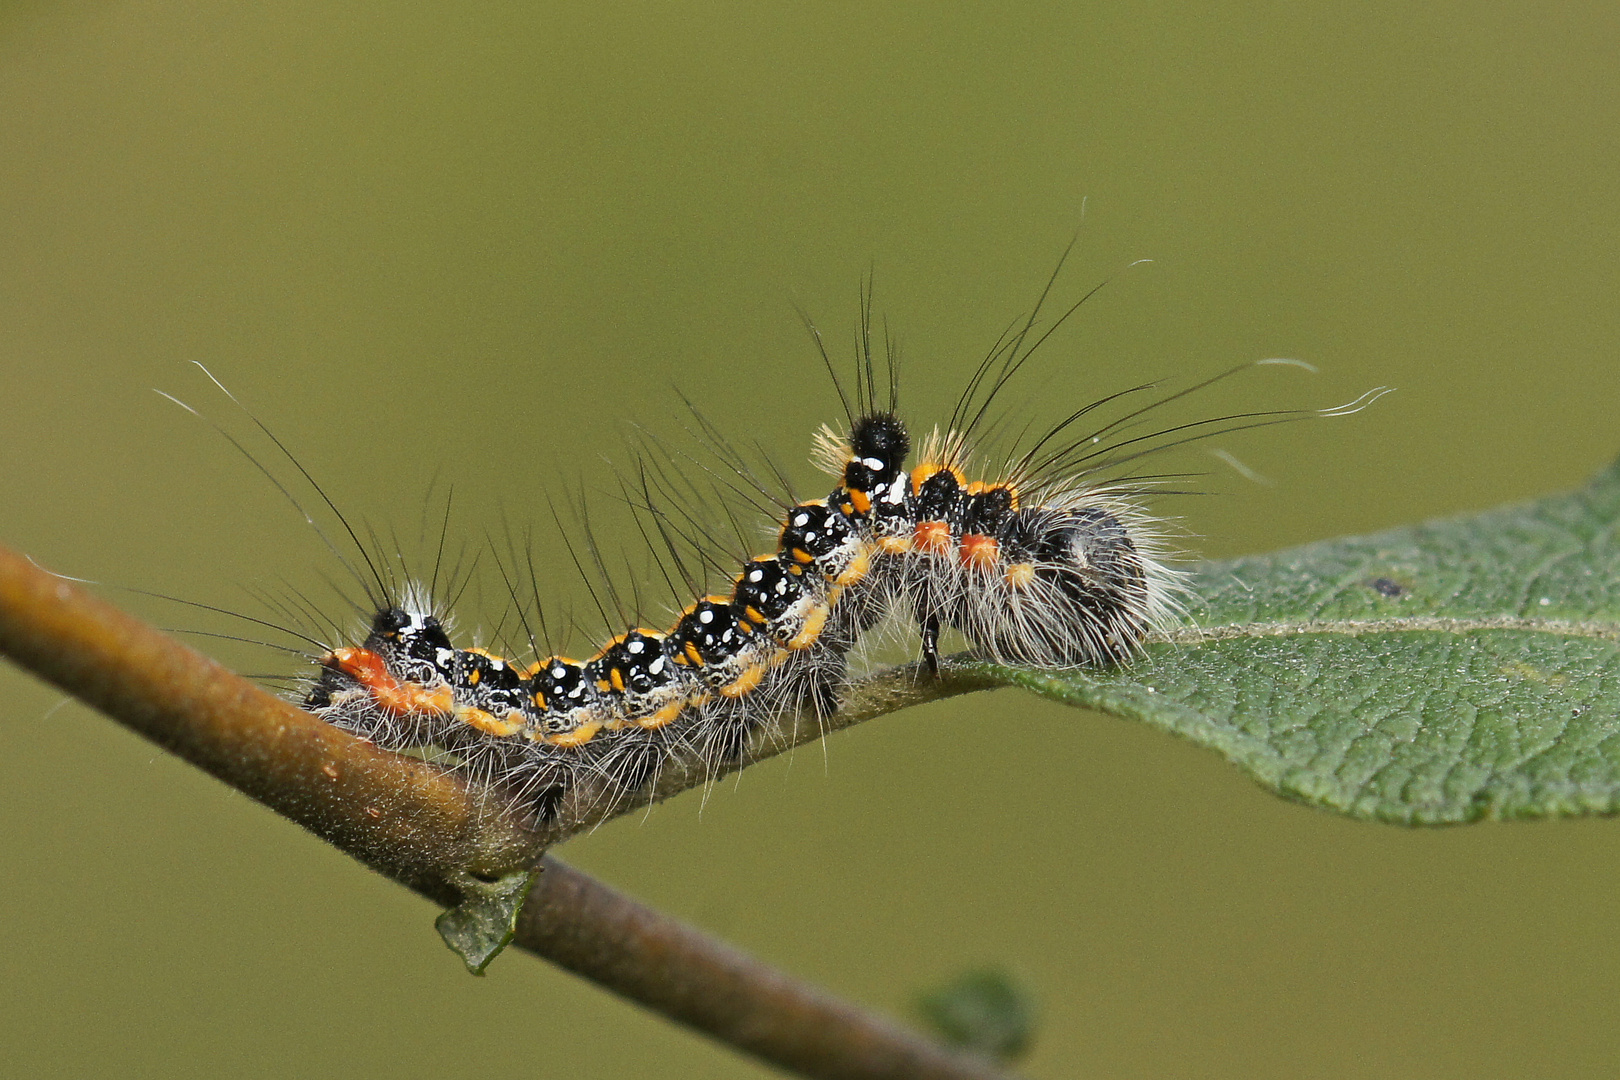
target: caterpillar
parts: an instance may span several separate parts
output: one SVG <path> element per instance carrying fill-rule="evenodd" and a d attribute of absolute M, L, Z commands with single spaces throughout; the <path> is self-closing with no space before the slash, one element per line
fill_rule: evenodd
<path fill-rule="evenodd" d="M 1310 415 L 1340 415 L 1364 407 L 1373 394 L 1336 409 L 1240 413 L 1140 431 L 1152 411 L 1254 365 L 1248 363 L 1135 407 L 1075 438 L 1071 432 L 1099 410 L 1154 391 L 1146 382 L 1089 403 L 1046 429 L 1018 458 L 988 472 L 977 463 L 973 445 L 998 394 L 1035 351 L 1092 293 L 1036 334 L 1040 304 L 997 343 L 975 371 L 948 423 L 917 442 L 900 414 L 893 351 L 887 353 L 887 393 L 880 396 L 871 332 L 870 290 L 864 288 L 857 364 L 848 393 L 814 324 L 806 320 L 845 412 L 841 431 L 825 425 L 814 437 L 813 459 L 835 482 L 826 497 L 780 505 L 771 550 L 743 561 L 726 588 L 691 601 L 663 630 L 632 625 L 582 659 L 546 654 L 525 665 L 484 648 L 455 646 L 449 616 L 422 585 L 394 586 L 368 555 L 371 622 L 360 642 L 323 647 L 300 701 L 318 717 L 392 750 L 437 747 L 453 763 L 520 798 L 543 823 L 585 772 L 609 778 L 618 799 L 644 788 L 676 748 L 694 749 L 717 768 L 737 759 L 755 732 L 789 712 L 834 713 L 848 680 L 850 652 L 884 620 L 897 620 L 916 632 L 926 670 L 937 674 L 941 633 L 957 630 L 977 654 L 1000 664 L 1047 668 L 1122 664 L 1182 610 L 1183 576 L 1172 567 L 1162 524 L 1143 507 L 1142 497 L 1169 476 L 1117 476 L 1128 464 L 1184 442 Z M 739 477 L 749 473 L 730 451 L 716 450 Z M 660 515 L 645 484 L 641 509 Z"/>

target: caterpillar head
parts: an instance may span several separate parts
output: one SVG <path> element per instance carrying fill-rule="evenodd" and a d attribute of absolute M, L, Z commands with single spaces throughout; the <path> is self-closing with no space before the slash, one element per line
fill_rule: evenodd
<path fill-rule="evenodd" d="M 910 448 L 910 437 L 904 425 L 892 412 L 864 415 L 855 422 L 849 437 L 850 457 L 843 468 L 843 484 L 849 490 L 871 493 L 888 487 L 901 473 Z"/>

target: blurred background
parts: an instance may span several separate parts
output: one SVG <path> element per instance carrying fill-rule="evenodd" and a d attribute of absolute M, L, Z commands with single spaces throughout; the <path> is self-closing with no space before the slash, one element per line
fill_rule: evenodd
<path fill-rule="evenodd" d="M 1574 486 L 1620 451 L 1620 81 L 1613 5 L 1390 4 L 1080 5 L 634 4 L 605 13 L 552 4 L 147 3 L 8 3 L 0 15 L 0 537 L 62 573 L 249 611 L 251 588 L 319 590 L 334 561 L 282 497 L 214 431 L 151 392 L 173 392 L 240 433 L 250 426 L 189 362 L 205 362 L 359 518 L 413 534 L 432 482 L 455 486 L 454 534 L 477 548 L 504 520 L 549 522 L 548 495 L 610 485 L 628 423 L 679 432 L 678 385 L 727 432 L 762 444 L 806 482 L 809 432 L 840 414 L 794 305 L 847 357 L 863 274 L 904 353 L 906 412 L 923 428 L 946 415 L 975 362 L 1038 291 L 1078 227 L 1059 299 L 1110 283 L 1053 342 L 1020 392 L 1054 415 L 1147 376 L 1186 380 L 1253 358 L 1302 357 L 1322 374 L 1266 368 L 1200 400 L 1199 409 L 1336 404 L 1380 383 L 1400 390 L 1352 420 L 1294 425 L 1219 441 L 1271 484 L 1251 483 L 1195 449 L 1210 497 L 1167 501 L 1199 555 L 1218 558 L 1489 506 Z M 619 887 L 862 1003 L 908 1017 L 918 992 L 969 967 L 1006 967 L 1037 994 L 1043 1021 L 1026 1069 L 1034 1078 L 1608 1076 L 1620 1050 L 1620 824 L 1593 819 L 1413 832 L 1343 820 L 1266 796 L 1217 757 L 1142 728 L 1003 691 L 892 716 L 574 840 L 560 854 Z M 756 1077 L 768 1071 L 522 955 L 473 980 L 433 934 L 429 905 L 45 686 L 0 669 L 0 1057 L 9 1076 L 435 1077 L 461 1074 Z M 562 550 L 542 548 L 543 595 L 565 606 L 584 596 Z M 197 611 L 108 589 L 164 626 L 232 628 Z M 297 670 L 267 650 L 204 643 L 249 671 Z M 477 589 L 461 605 L 464 628 L 481 625 Z"/>

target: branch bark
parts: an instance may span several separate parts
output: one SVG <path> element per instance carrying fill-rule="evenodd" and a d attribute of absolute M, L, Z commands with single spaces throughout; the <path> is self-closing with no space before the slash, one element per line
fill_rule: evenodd
<path fill-rule="evenodd" d="M 582 793 L 567 824 L 538 832 L 513 808 L 432 765 L 380 750 L 265 692 L 197 652 L 5 548 L 0 548 L 0 653 L 444 907 L 461 903 L 468 878 L 490 880 L 540 865 L 544 869 L 518 918 L 515 944 L 680 1022 L 777 1066 L 826 1080 L 989 1080 L 1004 1075 L 985 1062 L 960 1056 L 813 988 L 543 855 L 546 846 L 575 831 L 645 803 Z M 937 683 L 902 668 L 860 685 L 830 725 L 793 717 L 758 739 L 738 768 L 840 728 L 922 701 L 997 685 L 987 675 L 957 663 Z M 714 778 L 697 762 L 677 763 L 649 797 L 657 800 Z"/>

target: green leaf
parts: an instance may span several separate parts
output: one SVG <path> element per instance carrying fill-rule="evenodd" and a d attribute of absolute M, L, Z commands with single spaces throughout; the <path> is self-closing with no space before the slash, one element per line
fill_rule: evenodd
<path fill-rule="evenodd" d="M 1027 991 L 1003 971 L 986 970 L 966 973 L 949 983 L 921 995 L 918 1000 L 919 1011 L 944 1042 L 998 1062 L 1009 1062 L 1026 1053 L 1032 1040 L 1035 1024 L 1035 1008 Z"/>
<path fill-rule="evenodd" d="M 1126 667 L 1105 671 L 997 671 L 1005 680 L 1071 704 L 1133 717 L 1218 750 L 1263 785 L 1288 797 L 1358 817 L 1415 825 L 1617 811 L 1620 807 L 1620 473 L 1619 461 L 1581 491 L 1478 514 L 1203 566 L 1195 573 L 1189 623 Z"/>
<path fill-rule="evenodd" d="M 511 941 L 515 932 L 517 916 L 540 871 L 536 869 L 513 873 L 492 881 L 486 881 L 466 874 L 459 882 L 463 897 L 461 903 L 441 914 L 435 921 L 435 925 L 446 944 L 462 958 L 471 974 L 482 976 L 489 964 Z"/>

